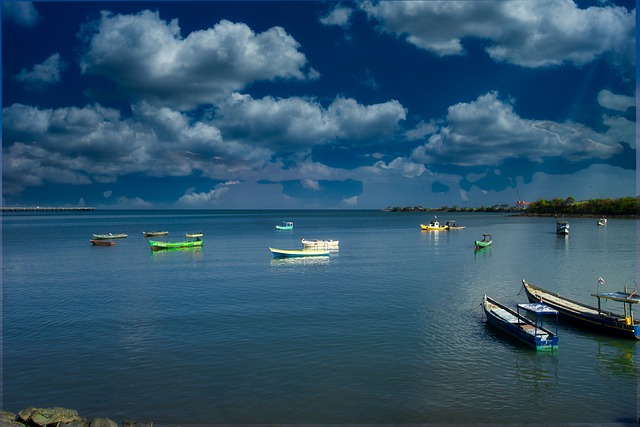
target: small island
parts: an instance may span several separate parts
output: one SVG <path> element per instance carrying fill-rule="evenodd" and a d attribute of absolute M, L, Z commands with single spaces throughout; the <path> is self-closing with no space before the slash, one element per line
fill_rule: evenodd
<path fill-rule="evenodd" d="M 514 205 L 503 204 L 490 206 L 473 207 L 445 206 L 434 208 L 426 208 L 421 206 L 403 207 L 388 207 L 382 210 L 389 212 L 503 212 L 526 216 L 565 216 L 588 217 L 612 217 L 635 218 L 640 217 L 640 197 L 626 197 L 615 199 L 593 199 L 582 201 L 578 201 L 572 197 L 563 198 L 555 198 L 551 200 L 541 199 L 534 202 L 519 202 Z"/>

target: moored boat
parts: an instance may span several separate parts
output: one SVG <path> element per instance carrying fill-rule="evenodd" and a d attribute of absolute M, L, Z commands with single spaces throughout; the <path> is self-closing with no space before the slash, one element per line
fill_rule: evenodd
<path fill-rule="evenodd" d="M 566 221 L 557 221 L 556 226 L 556 234 L 561 235 L 568 235 L 570 226 L 568 222 Z"/>
<path fill-rule="evenodd" d="M 149 240 L 149 243 L 152 250 L 156 251 L 160 250 L 173 249 L 179 249 L 200 247 L 204 245 L 202 240 L 197 240 L 177 242 L 168 242 Z"/>
<path fill-rule="evenodd" d="M 93 239 L 94 240 L 90 240 L 90 243 L 95 246 L 113 246 L 117 243 L 109 240 Z"/>
<path fill-rule="evenodd" d="M 113 234 L 115 233 L 108 233 L 106 234 L 93 234 L 94 239 L 99 240 L 122 239 L 127 237 L 127 234 L 121 233 Z"/>
<path fill-rule="evenodd" d="M 607 219 L 605 218 L 599 218 L 597 221 L 597 225 L 600 226 L 606 226 L 607 224 Z"/>
<path fill-rule="evenodd" d="M 283 225 L 276 225 L 276 229 L 279 230 L 292 230 L 294 225 L 293 226 L 293 222 L 289 221 L 283 221 Z"/>
<path fill-rule="evenodd" d="M 445 222 L 445 226 L 447 230 L 461 230 L 465 228 L 465 226 L 458 225 L 456 222 L 457 221 L 450 220 Z"/>
<path fill-rule="evenodd" d="M 325 250 L 290 250 L 278 249 L 270 247 L 269 248 L 274 258 L 282 258 L 305 257 L 310 257 L 329 256 L 331 251 Z"/>
<path fill-rule="evenodd" d="M 475 240 L 475 244 L 476 248 L 483 248 L 488 247 L 492 245 L 492 238 L 491 234 L 483 234 L 483 236 L 482 240 Z"/>
<path fill-rule="evenodd" d="M 199 238 L 203 237 L 203 233 L 199 232 L 197 233 L 186 233 L 186 237 L 189 238 L 195 238 L 199 239 Z"/>
<path fill-rule="evenodd" d="M 444 225 L 440 225 L 442 224 L 437 220 L 437 216 L 434 216 L 434 220 L 432 220 L 429 224 L 425 225 L 426 224 L 420 224 L 421 229 L 427 231 L 440 231 L 449 229 Z"/>
<path fill-rule="evenodd" d="M 165 236 L 169 234 L 169 232 L 167 231 L 153 231 L 147 232 L 143 231 L 143 236 L 146 237 L 154 237 Z"/>
<path fill-rule="evenodd" d="M 529 302 L 541 302 L 557 310 L 561 317 L 587 329 L 610 335 L 620 336 L 620 337 L 640 339 L 640 321 L 634 319 L 633 304 L 640 304 L 640 296 L 637 289 L 632 292 L 613 292 L 590 294 L 597 298 L 598 306 L 594 307 L 563 297 L 556 293 L 531 284 L 522 278 L 522 283 Z M 601 299 L 609 300 L 622 303 L 624 310 L 623 314 L 602 310 L 601 305 Z"/>
<path fill-rule="evenodd" d="M 506 333 L 538 351 L 553 351 L 558 349 L 558 338 L 557 323 L 558 311 L 541 303 L 517 304 L 517 312 L 508 307 L 485 295 L 483 301 L 483 307 L 488 323 L 498 328 Z M 543 315 L 555 315 L 555 331 L 551 331 L 543 326 Z M 536 318 L 532 321 L 520 312 L 521 309 L 534 314 Z"/>
<path fill-rule="evenodd" d="M 302 238 L 301 241 L 303 248 L 308 249 L 336 250 L 340 249 L 339 248 L 339 240 L 309 240 Z"/>

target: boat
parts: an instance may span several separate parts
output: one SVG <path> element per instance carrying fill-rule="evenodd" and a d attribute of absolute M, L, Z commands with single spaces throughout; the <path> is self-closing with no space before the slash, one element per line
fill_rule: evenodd
<path fill-rule="evenodd" d="M 465 228 L 465 226 L 462 226 L 457 224 L 456 221 L 450 220 L 445 222 L 445 227 L 449 230 L 461 230 Z"/>
<path fill-rule="evenodd" d="M 110 233 L 106 234 L 93 234 L 94 239 L 99 240 L 122 239 L 127 237 L 127 234 L 121 233 L 116 234 Z"/>
<path fill-rule="evenodd" d="M 199 239 L 199 238 L 203 237 L 203 233 L 199 232 L 200 233 L 186 233 L 186 237 L 189 238 L 195 238 Z"/>
<path fill-rule="evenodd" d="M 194 240 L 178 242 L 171 242 L 155 241 L 149 239 L 149 243 L 152 251 L 172 249 L 183 249 L 188 248 L 203 247 L 203 240 Z"/>
<path fill-rule="evenodd" d="M 302 238 L 301 241 L 303 248 L 308 249 L 314 249 L 335 250 L 339 249 L 339 240 L 309 240 Z"/>
<path fill-rule="evenodd" d="M 491 246 L 492 242 L 492 238 L 491 234 L 483 234 L 483 236 L 482 240 L 475 240 L 475 244 L 476 248 L 483 248 Z"/>
<path fill-rule="evenodd" d="M 147 232 L 143 231 L 143 236 L 146 237 L 154 237 L 165 236 L 169 234 L 169 232 L 167 231 L 153 231 Z"/>
<path fill-rule="evenodd" d="M 329 256 L 330 252 L 327 250 L 286 250 L 269 247 L 269 249 L 272 253 L 274 258 L 312 257 Z"/>
<path fill-rule="evenodd" d="M 279 230 L 292 230 L 293 228 L 293 222 L 287 221 L 283 221 L 284 225 L 276 225 L 276 229 Z"/>
<path fill-rule="evenodd" d="M 483 307 L 488 323 L 538 351 L 554 351 L 558 349 L 558 311 L 544 304 L 540 303 L 517 304 L 517 312 L 485 295 L 483 301 Z M 551 331 L 543 326 L 543 315 L 555 315 L 555 331 Z M 533 321 L 520 312 L 521 309 L 527 312 L 533 313 L 536 317 Z"/>
<path fill-rule="evenodd" d="M 590 294 L 598 300 L 598 306 L 594 307 L 563 297 L 558 294 L 528 283 L 525 279 L 522 279 L 524 290 L 530 302 L 542 302 L 558 311 L 561 317 L 585 328 L 609 335 L 631 338 L 640 339 L 640 320 L 634 320 L 632 305 L 640 303 L 640 296 L 637 289 L 632 292 L 611 292 Z M 619 302 L 623 304 L 624 314 L 615 313 L 601 309 L 601 299 Z"/>
<path fill-rule="evenodd" d="M 434 220 L 431 221 L 428 225 L 422 224 L 420 224 L 422 230 L 431 231 L 435 231 L 448 230 L 448 229 L 445 225 L 441 225 L 439 221 L 437 220 L 437 216 L 434 216 Z"/>
<path fill-rule="evenodd" d="M 568 222 L 566 221 L 558 221 L 556 224 L 556 234 L 561 235 L 568 235 L 569 233 L 569 229 L 570 227 Z"/>
<path fill-rule="evenodd" d="M 607 219 L 605 218 L 601 218 L 597 220 L 597 225 L 600 226 L 606 226 L 607 224 Z"/>
<path fill-rule="evenodd" d="M 97 246 L 113 246 L 117 243 L 109 240 L 93 239 L 94 240 L 90 240 L 91 244 Z"/>

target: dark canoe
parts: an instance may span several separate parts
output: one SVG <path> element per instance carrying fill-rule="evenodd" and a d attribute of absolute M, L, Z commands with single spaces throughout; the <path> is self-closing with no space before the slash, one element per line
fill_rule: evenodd
<path fill-rule="evenodd" d="M 632 293 L 618 292 L 591 294 L 598 299 L 598 307 L 594 307 L 563 297 L 556 293 L 529 283 L 522 278 L 523 286 L 529 302 L 541 302 L 557 310 L 561 317 L 587 329 L 608 335 L 617 336 L 628 338 L 640 339 L 640 321 L 634 320 L 632 305 L 640 303 L 640 297 L 635 291 Z M 602 298 L 622 303 L 624 308 L 624 314 L 601 310 L 600 305 Z"/>
<path fill-rule="evenodd" d="M 93 239 L 95 240 L 90 240 L 91 244 L 97 246 L 113 246 L 117 243 L 116 242 L 105 240 L 99 240 Z"/>
<path fill-rule="evenodd" d="M 518 304 L 518 311 L 513 310 L 485 295 L 483 301 L 483 307 L 488 323 L 523 343 L 539 351 L 553 351 L 558 349 L 557 320 L 557 311 L 543 304 Z M 555 315 L 555 333 L 543 327 L 542 315 Z M 533 321 L 520 313 L 520 308 L 535 314 L 535 320 Z"/>

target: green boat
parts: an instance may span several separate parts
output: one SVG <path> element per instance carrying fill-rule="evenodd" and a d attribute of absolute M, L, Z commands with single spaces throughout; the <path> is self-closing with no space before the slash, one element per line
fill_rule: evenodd
<path fill-rule="evenodd" d="M 203 241 L 201 240 L 186 241 L 180 242 L 168 242 L 148 240 L 151 247 L 151 250 L 156 251 L 170 249 L 179 249 L 188 248 L 199 247 L 203 246 Z"/>
<path fill-rule="evenodd" d="M 475 243 L 476 248 L 484 248 L 492 245 L 492 238 L 491 234 L 483 234 L 483 239 L 481 240 L 476 240 Z"/>

